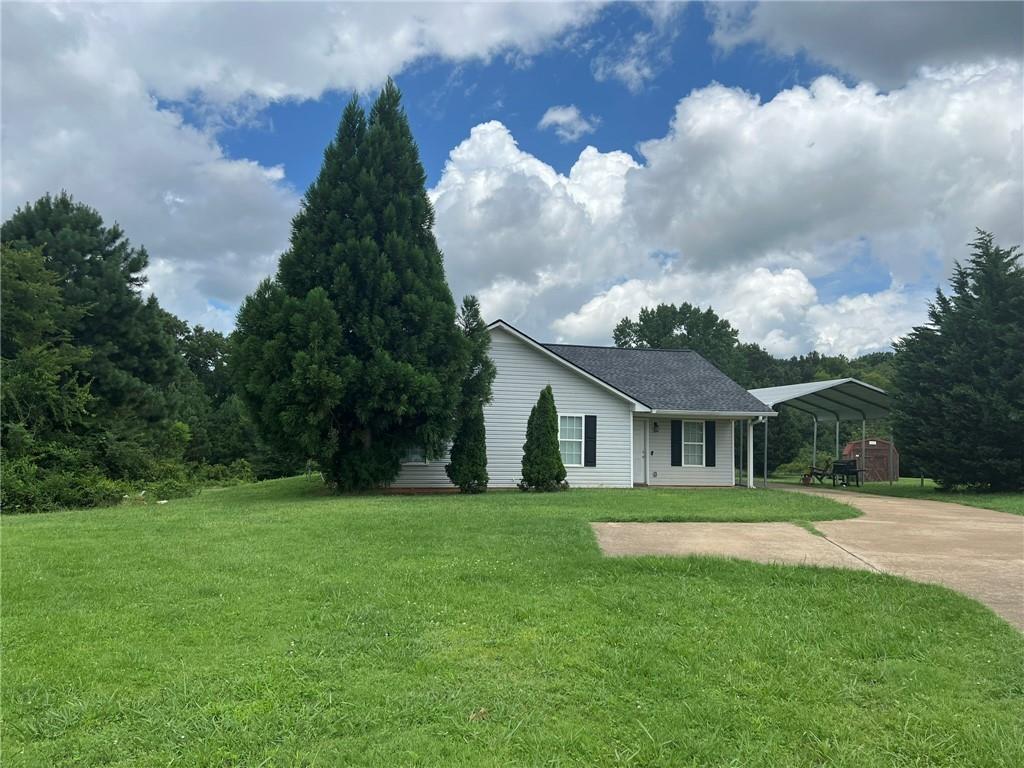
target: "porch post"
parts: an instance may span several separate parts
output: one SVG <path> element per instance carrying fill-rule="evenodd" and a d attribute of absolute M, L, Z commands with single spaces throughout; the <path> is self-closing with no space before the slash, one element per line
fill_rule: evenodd
<path fill-rule="evenodd" d="M 743 420 L 738 423 L 739 427 L 739 443 L 738 462 L 739 472 L 737 484 L 741 486 L 744 482 L 743 470 L 744 464 L 744 448 L 745 426 Z"/>
<path fill-rule="evenodd" d="M 835 426 L 835 460 L 839 461 L 840 455 L 840 441 L 839 437 L 840 421 L 837 415 Z"/>
<path fill-rule="evenodd" d="M 753 473 L 754 469 L 754 432 L 753 419 L 747 419 L 746 465 L 747 467 L 746 478 L 747 488 L 754 489 L 754 477 Z"/>
<path fill-rule="evenodd" d="M 768 489 L 768 469 L 767 465 L 768 461 L 768 418 L 764 416 L 764 452 L 763 461 L 764 483 L 764 488 Z"/>

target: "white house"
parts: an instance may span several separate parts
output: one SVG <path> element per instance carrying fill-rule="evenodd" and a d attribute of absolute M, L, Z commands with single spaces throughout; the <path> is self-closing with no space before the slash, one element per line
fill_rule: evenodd
<path fill-rule="evenodd" d="M 559 440 L 568 480 L 571 487 L 631 487 L 638 485 L 695 486 L 732 486 L 734 482 L 734 422 L 745 421 L 751 436 L 753 421 L 776 413 L 693 350 L 641 350 L 540 343 L 500 319 L 490 325 L 492 359 L 496 368 L 492 402 L 484 407 L 490 488 L 514 488 L 521 478 L 521 464 L 528 417 L 543 387 L 551 385 L 559 418 Z M 429 462 L 411 452 L 392 488 L 450 488 L 442 460 Z M 753 465 L 753 454 L 748 454 L 748 467 Z"/>

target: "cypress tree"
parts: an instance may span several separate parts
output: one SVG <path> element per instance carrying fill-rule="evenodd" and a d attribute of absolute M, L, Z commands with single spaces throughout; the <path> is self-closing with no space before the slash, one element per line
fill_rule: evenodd
<path fill-rule="evenodd" d="M 565 482 L 566 472 L 561 456 L 558 439 L 558 417 L 552 390 L 549 384 L 541 392 L 537 402 L 531 411 L 527 426 L 527 431 L 522 462 L 522 480 L 520 484 L 520 490 L 556 491 L 568 487 Z"/>
<path fill-rule="evenodd" d="M 485 425 L 482 407 L 491 400 L 491 387 L 496 371 L 488 355 L 490 344 L 490 334 L 480 314 L 479 303 L 475 296 L 468 296 L 463 299 L 463 305 L 459 317 L 459 326 L 467 343 L 468 365 L 461 389 L 461 405 L 450 456 L 451 460 L 445 469 L 450 480 L 464 492 L 476 493 L 485 491 L 488 484 Z"/>
<path fill-rule="evenodd" d="M 367 118 L 355 98 L 348 104 L 317 179 L 306 192 L 300 212 L 293 221 L 290 249 L 282 256 L 276 278 L 261 285 L 241 308 L 232 359 L 233 375 L 261 433 L 275 447 L 316 458 L 328 479 L 342 489 L 362 489 L 387 483 L 397 475 L 402 455 L 410 448 L 422 447 L 429 458 L 440 458 L 451 436 L 465 367 L 465 345 L 455 323 L 455 306 L 445 279 L 442 255 L 432 234 L 433 211 L 425 189 L 426 178 L 396 87 L 389 79 Z"/>
<path fill-rule="evenodd" d="M 893 418 L 896 440 L 904 454 L 945 489 L 959 486 L 1011 490 L 1024 488 L 1024 454 L 1019 443 L 1024 423 L 1024 276 L 1018 247 L 1004 249 L 995 245 L 992 234 L 979 231 L 966 267 L 957 263 L 951 282 L 952 292 L 948 297 L 939 289 L 934 303 L 930 304 L 927 324 L 916 328 L 896 345 L 894 384 L 896 389 Z"/>

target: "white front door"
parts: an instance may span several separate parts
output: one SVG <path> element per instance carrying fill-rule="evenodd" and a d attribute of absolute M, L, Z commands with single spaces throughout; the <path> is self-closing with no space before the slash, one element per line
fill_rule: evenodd
<path fill-rule="evenodd" d="M 645 484 L 647 481 L 646 465 L 647 459 L 647 421 L 634 418 L 633 425 L 633 444 L 634 462 L 633 477 L 634 483 L 640 483 Z"/>

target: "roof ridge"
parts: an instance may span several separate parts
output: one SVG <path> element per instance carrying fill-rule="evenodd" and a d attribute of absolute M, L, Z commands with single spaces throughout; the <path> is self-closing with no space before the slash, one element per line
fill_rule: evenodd
<path fill-rule="evenodd" d="M 689 348 L 634 348 L 599 345 L 572 344 L 557 342 L 544 342 L 543 345 L 547 347 L 554 346 L 593 349 L 600 349 L 614 351 L 641 352 L 687 352 L 697 354 L 696 350 Z"/>

